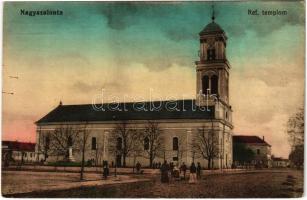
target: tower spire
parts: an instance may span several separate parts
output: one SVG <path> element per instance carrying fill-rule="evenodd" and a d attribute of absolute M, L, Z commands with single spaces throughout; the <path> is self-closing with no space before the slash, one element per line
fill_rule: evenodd
<path fill-rule="evenodd" d="M 212 17 L 211 18 L 214 23 L 215 18 L 214 5 L 212 1 Z"/>

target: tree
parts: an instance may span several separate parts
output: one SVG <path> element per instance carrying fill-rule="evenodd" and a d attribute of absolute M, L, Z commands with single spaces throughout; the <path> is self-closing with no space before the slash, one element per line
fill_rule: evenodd
<path fill-rule="evenodd" d="M 133 127 L 129 127 L 127 122 L 125 121 L 124 121 L 117 124 L 116 125 L 111 136 L 110 141 L 110 152 L 114 154 L 116 158 L 118 155 L 122 156 L 123 160 L 123 167 L 126 167 L 126 158 L 134 154 L 139 146 L 138 142 L 140 139 L 138 131 Z"/>
<path fill-rule="evenodd" d="M 95 154 L 95 165 L 96 167 L 100 164 L 98 163 L 102 163 L 101 161 L 103 157 L 104 147 L 103 141 L 97 141 L 96 145 Z"/>
<path fill-rule="evenodd" d="M 255 153 L 249 148 L 247 148 L 245 144 L 235 143 L 233 145 L 233 161 L 235 161 L 239 163 L 241 165 L 243 165 L 247 163 L 250 164 L 255 157 Z"/>
<path fill-rule="evenodd" d="M 84 174 L 85 158 L 85 154 L 88 147 L 88 141 L 90 134 L 89 130 L 87 130 L 87 124 L 86 122 L 84 126 L 79 133 L 80 135 L 76 138 L 78 138 L 78 141 L 79 149 L 81 153 L 81 165 L 80 176 L 80 180 L 83 180 L 84 178 Z"/>
<path fill-rule="evenodd" d="M 289 156 L 289 160 L 297 167 L 299 168 L 303 166 L 304 158 L 304 109 L 300 108 L 297 113 L 290 117 L 287 124 L 287 132 L 289 141 L 292 148 L 291 152 Z"/>
<path fill-rule="evenodd" d="M 304 161 L 304 145 L 297 145 L 290 154 L 289 157 L 289 159 L 298 169 L 303 167 Z"/>
<path fill-rule="evenodd" d="M 69 148 L 71 148 L 75 145 L 76 145 L 79 138 L 80 129 L 77 128 L 69 125 L 62 125 L 58 127 L 48 133 L 47 132 L 47 137 L 49 137 L 49 142 L 50 155 L 56 156 L 58 161 L 59 156 L 60 157 L 61 157 L 65 160 L 69 160 Z"/>
<path fill-rule="evenodd" d="M 162 152 L 163 152 L 164 148 L 163 141 L 162 132 L 160 128 L 158 123 L 153 121 L 147 121 L 147 124 L 145 125 L 145 129 L 143 133 L 143 138 L 142 136 L 144 143 L 144 147 L 146 146 L 148 147 L 144 148 L 145 152 L 145 157 L 149 159 L 149 166 L 152 167 L 154 159 Z"/>
<path fill-rule="evenodd" d="M 208 162 L 208 169 L 210 169 L 213 167 L 213 163 L 214 159 L 219 158 L 220 151 L 219 146 L 218 133 L 214 131 L 213 125 L 213 121 L 212 124 L 210 128 L 207 128 L 204 126 L 198 130 L 198 132 L 194 138 L 192 138 L 191 150 L 192 150 L 193 157 L 195 157 L 195 155 L 200 155 L 204 160 L 205 158 Z"/>
<path fill-rule="evenodd" d="M 39 136 L 37 144 L 37 162 L 39 162 L 40 156 L 41 155 L 43 155 L 43 157 L 42 161 L 45 162 L 48 157 L 49 156 L 51 152 L 50 145 L 50 133 L 48 132 L 44 134 L 39 129 Z"/>
<path fill-rule="evenodd" d="M 290 117 L 287 124 L 287 132 L 289 141 L 292 147 L 294 147 L 298 145 L 303 145 L 304 143 L 304 109 L 302 108 L 300 108 L 297 113 Z"/>

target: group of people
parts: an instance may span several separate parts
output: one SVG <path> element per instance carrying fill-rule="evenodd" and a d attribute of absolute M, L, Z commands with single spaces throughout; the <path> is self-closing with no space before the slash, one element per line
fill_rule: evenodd
<path fill-rule="evenodd" d="M 186 178 L 187 167 L 185 163 L 183 162 L 179 169 L 177 165 L 175 165 L 171 162 L 168 164 L 165 160 L 160 169 L 161 171 L 161 182 L 163 183 L 167 183 L 171 181 L 175 178 L 177 178 L 185 180 Z M 197 163 L 197 167 L 194 162 L 192 162 L 190 168 L 189 184 L 190 183 L 196 183 L 198 179 L 201 179 L 201 166 L 199 162 Z"/>
<path fill-rule="evenodd" d="M 186 176 L 187 170 L 188 169 L 187 165 L 183 162 L 181 166 L 178 169 L 178 164 L 176 165 L 172 162 L 169 163 L 165 160 L 163 164 L 159 166 L 161 173 L 161 181 L 162 183 L 166 183 L 170 182 L 175 179 L 177 179 L 182 180 L 180 179 L 186 180 Z M 201 179 L 201 166 L 199 162 L 198 161 L 197 166 L 196 166 L 194 162 L 192 162 L 189 171 L 190 171 L 189 178 L 189 183 L 195 183 L 198 181 L 197 180 Z M 109 165 L 107 161 L 103 161 L 103 178 L 106 180 L 109 175 Z M 135 166 L 136 168 L 136 172 L 141 174 L 143 170 L 141 170 L 141 165 L 138 161 Z M 157 164 L 157 169 L 159 165 L 160 164 Z"/>

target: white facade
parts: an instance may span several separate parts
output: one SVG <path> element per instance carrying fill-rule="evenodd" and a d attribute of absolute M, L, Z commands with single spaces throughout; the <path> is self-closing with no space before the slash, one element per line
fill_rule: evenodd
<path fill-rule="evenodd" d="M 158 121 L 160 131 L 161 130 L 165 148 L 165 159 L 169 162 L 180 163 L 184 162 L 189 165 L 193 160 L 192 149 L 191 151 L 192 138 L 199 133 L 199 129 L 204 127 L 211 127 L 212 123 L 207 120 L 165 120 L 161 121 Z M 85 160 L 93 160 L 94 163 L 101 164 L 103 160 L 107 160 L 109 163 L 116 162 L 114 156 L 110 155 L 109 148 L 110 147 L 108 139 L 114 130 L 117 122 L 106 123 L 100 122 L 102 123 L 92 123 L 88 124 L 87 129 L 90 133 L 87 146 Z M 231 128 L 223 124 L 221 120 L 214 120 L 213 123 L 215 133 L 217 133 L 220 147 L 220 154 L 219 159 L 215 159 L 213 167 L 216 168 L 230 168 L 232 163 L 232 135 Z M 59 124 L 42 124 L 37 132 L 37 141 L 40 141 L 39 137 L 45 134 L 47 135 L 59 126 Z M 129 125 L 134 128 L 143 129 L 146 125 L 146 121 L 130 121 Z M 149 160 L 145 155 L 139 156 L 135 160 L 141 162 L 142 166 L 149 166 Z M 73 146 L 72 150 L 73 156 L 76 161 L 80 161 L 81 157 L 80 150 Z M 172 149 L 173 145 L 173 138 L 175 137 L 179 138 L 179 149 L 184 149 L 179 152 Z M 207 167 L 207 161 L 199 156 L 195 156 L 194 162 L 200 162 L 202 166 Z M 128 157 L 126 161 L 127 166 L 133 166 L 135 162 L 133 157 Z M 59 158 L 49 155 L 47 159 L 48 162 L 53 162 L 64 158 Z M 155 158 L 154 162 L 163 162 L 164 158 L 164 154 L 161 154 Z M 96 150 L 92 150 L 92 137 L 96 138 L 96 143 L 97 147 Z M 81 125 L 77 123 L 70 123 L 70 126 L 77 128 Z M 178 161 L 173 158 L 178 156 Z M 39 157 L 43 157 L 42 152 Z"/>

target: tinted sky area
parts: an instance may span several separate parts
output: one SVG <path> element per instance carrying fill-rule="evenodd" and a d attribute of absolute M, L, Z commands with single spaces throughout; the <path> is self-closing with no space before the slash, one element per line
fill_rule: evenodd
<path fill-rule="evenodd" d="M 89 103 L 105 89 L 104 96 L 106 101 L 114 96 L 121 100 L 125 97 L 128 101 L 154 99 L 195 98 L 196 82 L 194 61 L 198 60 L 198 51 L 199 45 L 198 34 L 211 20 L 211 2 L 186 2 L 182 3 L 140 2 L 135 3 L 87 2 L 6 2 L 4 6 L 3 77 L 3 91 L 14 92 L 14 95 L 3 94 L 3 139 L 35 141 L 35 122 L 58 105 L 60 100 L 65 104 L 82 104 Z M 215 2 L 216 21 L 225 31 L 228 37 L 227 56 L 232 67 L 230 77 L 230 99 L 233 110 L 234 134 L 262 135 L 272 146 L 273 155 L 288 157 L 289 148 L 285 131 L 287 119 L 304 103 L 304 19 L 304 2 L 291 2 Z M 62 10 L 64 14 L 60 16 L 20 16 L 20 9 L 29 10 Z M 247 14 L 248 9 L 269 10 L 286 10 L 288 15 L 280 16 L 253 16 Z M 7 76 L 18 76 L 20 79 L 12 79 Z"/>

